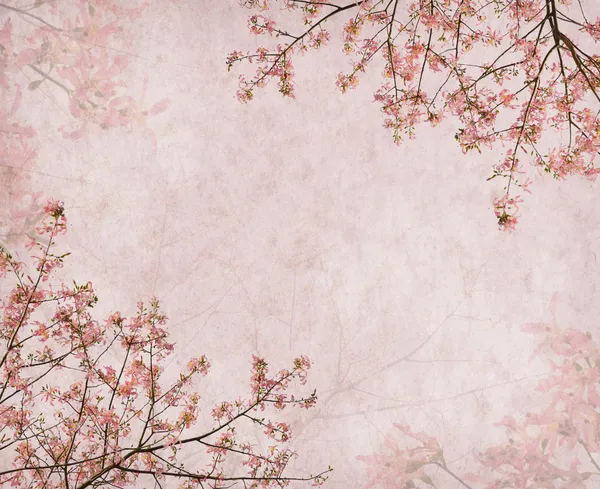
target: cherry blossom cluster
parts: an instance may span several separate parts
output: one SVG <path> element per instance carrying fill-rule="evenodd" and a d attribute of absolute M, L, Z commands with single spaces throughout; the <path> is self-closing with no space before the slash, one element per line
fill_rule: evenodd
<path fill-rule="evenodd" d="M 587 16 L 581 3 L 559 0 L 416 0 L 409 2 L 394 0 L 366 0 L 335 2 L 311 0 L 248 0 L 240 2 L 243 7 L 262 12 L 250 16 L 251 33 L 285 40 L 269 47 L 261 46 L 255 53 L 235 51 L 226 59 L 230 69 L 237 62 L 258 62 L 256 72 L 251 78 L 241 75 L 238 97 L 243 103 L 252 100 L 255 89 L 264 86 L 271 78 L 278 78 L 282 95 L 293 97 L 293 71 L 290 59 L 296 54 L 320 48 L 331 40 L 329 29 L 341 29 L 341 51 L 352 57 L 350 70 L 337 76 L 337 87 L 344 93 L 358 86 L 360 76 L 378 56 L 383 62 L 383 83 L 374 96 L 384 115 L 384 126 L 392 130 L 394 141 L 399 144 L 407 137 L 415 138 L 415 127 L 425 121 L 434 126 L 452 115 L 461 124 L 455 137 L 464 153 L 499 144 L 505 148 L 505 161 L 495 165 L 491 179 L 498 177 L 504 182 L 503 197 L 498 197 L 494 205 L 500 229 L 514 230 L 518 220 L 516 205 L 504 205 L 521 197 L 510 194 L 516 186 L 526 188 L 532 180 L 519 181 L 518 176 L 524 171 L 518 160 L 524 154 L 540 169 L 560 180 L 575 174 L 594 180 L 600 170 L 595 161 L 600 148 L 598 109 L 600 102 L 600 56 L 586 52 L 582 47 L 586 41 L 600 42 L 600 18 L 593 19 Z M 285 13 L 289 28 L 281 25 Z"/>
<path fill-rule="evenodd" d="M 159 482 L 168 478 L 178 481 L 182 488 L 202 487 L 223 488 L 239 482 L 252 488 L 283 487 L 294 480 L 323 484 L 332 468 L 313 476 L 291 478 L 285 471 L 290 460 L 298 455 L 287 446 L 293 434 L 288 423 L 257 416 L 272 406 L 276 412 L 290 405 L 309 408 L 316 402 L 316 392 L 306 397 L 296 398 L 287 392 L 295 381 L 303 385 L 311 362 L 304 355 L 294 360 L 292 369 L 269 375 L 267 361 L 257 356 L 253 356 L 249 396 L 232 402 L 218 402 L 212 410 L 213 424 L 202 430 L 197 427 L 203 399 L 196 390 L 198 378 L 208 375 L 211 364 L 205 355 L 191 358 L 175 380 L 166 382 L 165 364 L 176 349 L 167 332 L 167 319 L 155 298 L 137 304 L 137 312 L 129 318 L 117 311 L 101 322 L 91 315 L 98 298 L 91 283 L 56 286 L 54 275 L 68 253 L 58 254 L 54 249 L 57 238 L 68 230 L 62 202 L 48 201 L 43 209 L 43 217 L 27 247 L 32 254 L 32 262 L 24 263 L 1 247 L 0 252 L 0 279 L 8 294 L 0 304 L 0 460 L 12 461 L 12 467 L 0 466 L 0 485 L 18 488 L 55 489 L 97 487 L 140 487 L 145 478 Z M 256 443 L 239 435 L 239 431 L 249 432 L 243 424 L 259 424 L 270 443 L 266 450 L 260 450 Z M 180 454 L 186 447 L 201 448 L 194 459 L 196 467 L 186 467 Z M 240 462 L 234 474 L 227 468 L 232 460 Z M 12 278 L 14 285 L 10 290 L 5 287 Z"/>

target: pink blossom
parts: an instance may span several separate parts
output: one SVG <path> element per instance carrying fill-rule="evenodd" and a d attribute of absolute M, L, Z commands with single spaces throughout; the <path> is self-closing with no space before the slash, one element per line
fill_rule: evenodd
<path fill-rule="evenodd" d="M 252 416 L 257 410 L 276 412 L 286 406 L 308 407 L 314 405 L 316 394 L 298 398 L 286 393 L 293 380 L 304 385 L 310 362 L 304 355 L 295 359 L 291 370 L 283 369 L 271 376 L 265 359 L 253 355 L 251 384 L 248 397 L 220 403 L 212 412 L 218 426 L 199 427 L 200 395 L 191 388 L 196 377 L 208 375 L 210 364 L 205 355 L 190 359 L 178 379 L 169 382 L 164 379 L 165 361 L 175 350 L 168 338 L 167 321 L 156 298 L 137 303 L 137 313 L 128 318 L 116 311 L 103 321 L 96 321 L 90 313 L 97 300 L 92 283 L 63 285 L 56 289 L 45 284 L 66 255 L 55 252 L 56 240 L 65 232 L 67 224 L 63 202 L 51 199 L 44 207 L 39 233 L 47 242 L 43 245 L 35 241 L 31 249 L 38 277 L 14 275 L 22 266 L 0 248 L 0 270 L 3 280 L 16 279 L 13 289 L 2 304 L 3 318 L 0 328 L 0 402 L 0 451 L 8 460 L 12 457 L 17 474 L 0 468 L 0 485 L 9 482 L 16 488 L 35 487 L 43 474 L 47 487 L 63 488 L 64 479 L 53 479 L 54 467 L 63 467 L 70 487 L 98 477 L 109 477 L 114 486 L 134 485 L 140 469 L 159 480 L 168 478 L 174 469 L 188 474 L 178 453 L 184 445 L 203 446 L 211 461 L 205 472 L 207 481 L 213 477 L 223 486 L 227 481 L 240 480 L 250 486 L 272 487 L 285 485 L 291 480 L 284 473 L 293 452 L 272 446 L 261 452 L 256 445 L 240 441 L 235 427 L 248 419 L 262 425 L 266 438 L 278 443 L 288 443 L 292 436 L 291 426 L 286 422 Z M 243 455 L 241 466 L 247 467 L 247 475 L 228 474 L 228 460 Z M 322 484 L 329 470 L 300 479 Z M 46 420 L 38 408 L 39 404 L 51 407 L 50 420 Z M 60 371 L 68 368 L 74 381 L 65 383 Z M 32 318 L 36 312 L 52 319 L 46 323 Z"/>
<path fill-rule="evenodd" d="M 328 27 L 332 20 L 343 22 L 338 43 L 342 52 L 350 56 L 351 69 L 338 73 L 336 83 L 342 94 L 354 89 L 376 57 L 383 62 L 382 82 L 374 97 L 381 107 L 385 127 L 391 130 L 396 144 L 415 137 L 417 125 L 424 122 L 436 125 L 449 115 L 457 119 L 460 129 L 455 138 L 464 152 L 503 145 L 501 163 L 492 163 L 494 173 L 488 180 L 503 184 L 505 195 L 494 201 L 494 210 L 502 231 L 514 231 L 520 218 L 515 213 L 521 197 L 512 195 L 518 187 L 531 194 L 529 165 L 521 164 L 523 155 L 559 180 L 577 174 L 593 181 L 600 172 L 596 158 L 600 150 L 600 121 L 596 116 L 600 102 L 594 80 L 598 74 L 600 57 L 584 48 L 586 40 L 597 41 L 600 37 L 600 20 L 590 20 L 583 7 L 569 11 L 570 0 L 557 1 L 565 11 L 556 12 L 554 4 L 540 0 L 509 1 L 502 9 L 496 2 L 484 3 L 468 0 L 445 0 L 432 4 L 422 1 L 412 1 L 407 4 L 367 0 L 343 5 L 325 2 L 283 0 L 284 12 L 279 12 L 279 2 L 244 0 L 241 5 L 251 10 L 248 26 L 251 32 L 276 38 L 282 36 L 291 41 L 285 46 L 267 41 L 253 54 L 235 50 L 225 60 L 230 70 L 234 64 L 258 63 L 253 74 L 240 76 L 238 99 L 244 103 L 252 101 L 256 88 L 265 87 L 270 79 L 278 78 L 281 95 L 293 97 L 296 90 L 291 62 L 295 54 L 305 54 L 332 42 Z M 578 37 L 566 28 L 571 24 L 582 34 Z M 515 83 L 512 90 L 502 86 L 507 80 Z M 480 48 L 477 60 L 470 57 L 475 48 Z M 501 21 L 493 25 L 486 19 L 498 17 Z M 277 28 L 269 16 L 277 15 Z"/>

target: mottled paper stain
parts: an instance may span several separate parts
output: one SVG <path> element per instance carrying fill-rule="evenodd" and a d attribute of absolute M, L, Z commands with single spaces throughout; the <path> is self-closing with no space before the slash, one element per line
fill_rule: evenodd
<path fill-rule="evenodd" d="M 41 137 L 37 170 L 25 184 L 65 201 L 71 229 L 69 244 L 73 253 L 65 270 L 93 281 L 99 291 L 101 311 L 132 312 L 136 301 L 155 293 L 162 302 L 180 351 L 170 367 L 177 370 L 189 356 L 205 353 L 217 367 L 206 391 L 219 396 L 236 395 L 247 382 L 251 353 L 262 354 L 278 370 L 302 352 L 315 361 L 307 387 L 317 388 L 319 399 L 316 410 L 290 414 L 299 458 L 291 469 L 318 471 L 330 464 L 336 469 L 327 487 L 354 487 L 366 477 L 355 457 L 376 450 L 397 421 L 440 436 L 449 460 L 479 449 L 499 432 L 490 425 L 509 411 L 515 413 L 531 408 L 531 393 L 540 369 L 527 363 L 532 341 L 517 330 L 522 323 L 547 318 L 549 297 L 559 290 L 561 321 L 595 330 L 599 212 L 593 204 L 594 186 L 584 181 L 544 182 L 537 187 L 519 231 L 509 236 L 498 232 L 491 216 L 491 187 L 485 185 L 491 155 L 465 157 L 454 143 L 450 126 L 420 130 L 417 139 L 397 148 L 381 125 L 380 114 L 370 102 L 372 89 L 366 82 L 346 99 L 334 90 L 338 54 L 334 51 L 304 63 L 295 103 L 283 102 L 272 87 L 263 91 L 251 105 L 241 106 L 234 99 L 237 75 L 226 73 L 225 53 L 250 44 L 244 11 L 225 2 L 191 3 L 176 6 L 156 2 L 131 29 L 130 44 L 121 47 L 129 57 L 131 83 L 141 86 L 145 73 L 149 76 L 147 100 L 171 99 L 170 108 L 150 123 L 158 139 L 154 152 L 143 129 L 115 130 L 57 146 L 59 136 L 50 128 Z M 54 118 L 34 98 L 29 101 L 41 127 Z M 44 176 L 55 172 L 79 180 L 69 184 Z"/>

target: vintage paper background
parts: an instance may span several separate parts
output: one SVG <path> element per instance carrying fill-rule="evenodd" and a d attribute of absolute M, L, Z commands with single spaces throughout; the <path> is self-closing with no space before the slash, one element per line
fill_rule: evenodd
<path fill-rule="evenodd" d="M 246 391 L 251 354 L 264 355 L 275 369 L 286 367 L 294 356 L 305 353 L 315 362 L 307 386 L 318 389 L 318 408 L 291 417 L 298 458 L 290 472 L 335 467 L 327 488 L 358 487 L 365 475 L 355 457 L 375 451 L 396 421 L 439 435 L 451 462 L 504 437 L 491 423 L 535 406 L 534 385 L 547 366 L 527 361 L 533 340 L 518 331 L 522 323 L 550 320 L 549 301 L 558 292 L 557 320 L 561 326 L 596 329 L 599 214 L 596 204 L 597 185 L 576 178 L 562 183 L 539 176 L 525 204 L 519 230 L 511 235 L 498 232 L 490 204 L 498 188 L 485 182 L 498 152 L 463 155 L 454 140 L 452 121 L 434 129 L 422 127 L 415 138 L 398 149 L 385 129 L 377 106 L 371 102 L 377 73 L 365 78 L 356 91 L 341 96 L 334 85 L 336 74 L 346 66 L 336 47 L 296 60 L 297 100 L 283 101 L 274 87 L 261 91 L 248 107 L 235 101 L 238 71 L 228 73 L 223 59 L 232 49 L 251 48 L 256 41 L 246 32 L 246 12 L 234 1 L 154 2 L 141 19 L 128 25 L 121 50 L 131 58 L 127 76 L 131 87 L 141 87 L 146 73 L 149 80 L 147 101 L 170 98 L 170 109 L 148 121 L 158 140 L 154 150 L 143 127 L 111 131 L 91 130 L 79 141 L 64 140 L 56 129 L 69 115 L 58 107 L 66 102 L 41 90 L 27 94 L 23 109 L 38 132 L 39 156 L 27 184 L 65 202 L 71 230 L 63 243 L 72 252 L 61 274 L 94 284 L 100 296 L 99 313 L 117 310 L 132 315 L 136 301 L 156 294 L 168 316 L 179 352 L 170 367 L 175 372 L 191 355 L 207 354 L 214 366 L 203 387 L 207 397 L 226 399 Z"/>

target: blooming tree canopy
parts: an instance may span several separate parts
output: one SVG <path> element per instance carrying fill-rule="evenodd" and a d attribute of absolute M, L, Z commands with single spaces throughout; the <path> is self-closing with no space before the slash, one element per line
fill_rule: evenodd
<path fill-rule="evenodd" d="M 600 17 L 592 18 L 586 13 L 581 0 L 351 0 L 330 1 L 310 0 L 240 0 L 241 6 L 252 11 L 247 24 L 253 34 L 270 38 L 272 42 L 251 52 L 237 50 L 229 54 L 226 62 L 229 68 L 240 62 L 254 63 L 256 67 L 251 75 L 240 75 L 239 101 L 251 101 L 256 90 L 275 78 L 282 96 L 293 98 L 295 92 L 293 59 L 296 54 L 301 55 L 333 43 L 330 28 L 339 28 L 338 48 L 351 58 L 351 69 L 337 76 L 337 85 L 342 92 L 355 88 L 361 76 L 378 57 L 382 61 L 383 82 L 373 98 L 381 105 L 385 127 L 391 129 L 397 144 L 405 137 L 414 138 L 417 124 L 427 122 L 434 126 L 449 115 L 455 117 L 460 125 L 455 136 L 464 153 L 499 143 L 505 149 L 501 161 L 493 165 L 491 179 L 504 182 L 502 196 L 494 201 L 495 214 L 502 229 L 514 230 L 521 196 L 515 194 L 517 188 L 529 192 L 530 181 L 522 164 L 525 158 L 558 179 L 578 174 L 594 180 L 600 169 L 595 163 L 600 145 L 600 57 L 588 48 L 600 40 Z"/>
<path fill-rule="evenodd" d="M 161 313 L 157 299 L 138 303 L 136 315 L 128 318 L 116 311 L 103 321 L 95 320 L 90 312 L 98 300 L 91 283 L 53 286 L 50 278 L 68 254 L 58 254 L 54 249 L 56 237 L 65 233 L 67 224 L 62 203 L 50 201 L 44 208 L 44 217 L 37 229 L 39 240 L 31 240 L 28 246 L 32 251 L 33 266 L 28 266 L 0 247 L 0 291 L 8 290 L 0 305 L 0 486 L 20 488 L 71 489 L 93 487 L 136 487 L 149 482 L 160 488 L 166 479 L 176 480 L 181 488 L 221 488 L 239 484 L 247 488 L 285 487 L 292 481 L 308 481 L 315 485 L 323 484 L 331 468 L 313 476 L 295 477 L 287 475 L 286 467 L 296 453 L 288 447 L 292 436 L 290 424 L 264 417 L 264 411 L 283 411 L 286 407 L 311 408 L 316 404 L 316 392 L 299 398 L 287 392 L 293 382 L 305 385 L 311 362 L 304 356 L 296 358 L 291 369 L 283 369 L 272 376 L 265 359 L 252 356 L 249 395 L 234 400 L 212 403 L 211 422 L 203 430 L 198 427 L 203 397 L 193 389 L 196 378 L 209 374 L 210 362 L 204 355 L 189 360 L 185 368 L 169 381 L 166 360 L 175 351 L 166 331 L 166 316 Z M 263 450 L 248 434 L 248 426 L 259 426 L 269 447 Z M 192 455 L 193 463 L 184 461 Z"/>

